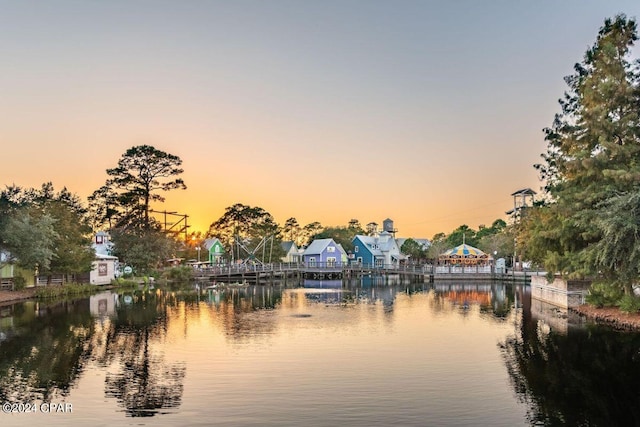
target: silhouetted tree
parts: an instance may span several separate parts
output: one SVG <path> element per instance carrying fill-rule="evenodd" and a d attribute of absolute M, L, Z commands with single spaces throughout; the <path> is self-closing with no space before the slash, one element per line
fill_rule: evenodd
<path fill-rule="evenodd" d="M 148 145 L 133 146 L 125 152 L 120 159 L 117 166 L 106 171 L 109 177 L 104 186 L 94 192 L 90 198 L 92 209 L 96 216 L 95 222 L 109 222 L 117 218 L 115 226 L 119 228 L 140 228 L 148 230 L 154 225 L 149 215 L 151 201 L 160 202 L 166 200 L 157 192 L 178 189 L 187 189 L 184 181 L 177 177 L 184 172 L 181 166 L 182 160 L 177 156 L 165 152 Z"/>

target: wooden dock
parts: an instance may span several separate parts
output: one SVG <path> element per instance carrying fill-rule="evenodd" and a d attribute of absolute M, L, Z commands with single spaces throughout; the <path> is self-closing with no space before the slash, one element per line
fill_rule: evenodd
<path fill-rule="evenodd" d="M 200 267 L 195 268 L 194 278 L 199 281 L 231 281 L 257 283 L 290 278 L 303 278 L 319 280 L 338 280 L 343 278 L 358 277 L 365 275 L 405 275 L 422 276 L 425 281 L 433 282 L 438 281 L 476 281 L 480 280 L 491 281 L 507 281 L 528 282 L 531 276 L 537 273 L 525 272 L 507 273 L 499 274 L 490 269 L 481 270 L 465 269 L 459 271 L 454 269 L 441 270 L 430 265 L 414 266 L 368 266 L 349 264 L 351 265 L 307 265 L 295 263 L 275 263 L 271 264 L 256 264 L 250 265 L 242 264 L 222 266 Z"/>

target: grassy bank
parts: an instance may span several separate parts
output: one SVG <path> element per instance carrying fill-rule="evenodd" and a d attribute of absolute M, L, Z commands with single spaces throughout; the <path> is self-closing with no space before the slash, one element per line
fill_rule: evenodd
<path fill-rule="evenodd" d="M 84 284 L 63 284 L 65 285 L 44 286 L 36 288 L 34 295 L 37 298 L 44 299 L 73 296 L 88 296 L 102 289 L 102 288 L 94 285 Z"/>

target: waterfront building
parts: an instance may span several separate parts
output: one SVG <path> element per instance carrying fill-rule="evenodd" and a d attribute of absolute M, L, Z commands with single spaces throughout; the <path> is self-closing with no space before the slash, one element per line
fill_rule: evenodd
<path fill-rule="evenodd" d="M 401 254 L 399 246 L 396 240 L 389 231 L 383 231 L 374 236 L 355 235 L 352 241 L 354 245 L 354 252 L 353 261 L 363 266 L 381 268 L 397 268 L 401 263 L 407 259 L 406 255 Z"/>
<path fill-rule="evenodd" d="M 112 255 L 114 245 L 107 232 L 100 231 L 95 234 L 92 246 L 95 252 L 95 259 L 92 263 L 92 267 L 89 273 L 89 284 L 99 285 L 110 284 L 112 280 L 116 278 L 118 274 L 118 258 Z"/>
<path fill-rule="evenodd" d="M 297 263 L 301 262 L 302 257 L 301 252 L 297 245 L 296 245 L 294 241 L 285 241 L 280 244 L 285 254 L 281 259 L 282 262 L 289 263 Z"/>
<path fill-rule="evenodd" d="M 223 264 L 224 262 L 223 257 L 225 252 L 224 247 L 220 240 L 217 238 L 213 238 L 209 239 L 205 239 L 204 246 L 208 253 L 208 262 L 211 264 Z"/>
<path fill-rule="evenodd" d="M 310 267 L 338 267 L 342 266 L 343 260 L 343 255 L 346 256 L 343 249 L 331 238 L 325 239 L 316 239 L 305 249 L 302 255 L 305 266 Z"/>

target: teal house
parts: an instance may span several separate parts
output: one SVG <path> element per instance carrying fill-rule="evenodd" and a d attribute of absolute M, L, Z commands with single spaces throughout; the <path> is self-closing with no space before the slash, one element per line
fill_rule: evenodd
<path fill-rule="evenodd" d="M 225 253 L 224 248 L 220 240 L 216 238 L 206 239 L 204 243 L 204 247 L 208 252 L 208 262 L 212 264 L 223 264 L 224 260 L 223 258 Z"/>

